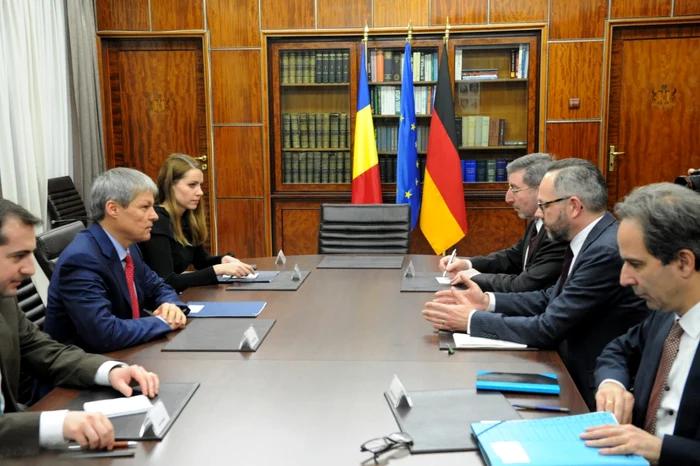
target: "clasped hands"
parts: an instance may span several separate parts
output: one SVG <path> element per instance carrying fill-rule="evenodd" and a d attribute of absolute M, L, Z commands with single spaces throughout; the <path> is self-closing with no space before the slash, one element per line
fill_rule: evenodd
<path fill-rule="evenodd" d="M 173 331 L 185 327 L 187 321 L 187 317 L 179 307 L 173 304 L 167 303 L 162 303 L 153 313 L 154 316 L 159 316 L 170 326 Z"/>
<path fill-rule="evenodd" d="M 70 411 L 65 414 L 63 425 L 63 436 L 65 440 L 77 442 L 81 447 L 93 449 L 103 448 L 109 450 L 113 448 L 115 439 L 113 425 L 104 414 L 95 412 Z M 142 393 L 150 398 L 155 397 L 159 392 L 159 380 L 157 375 L 147 371 L 141 366 L 133 365 L 124 367 L 115 367 L 109 373 L 108 378 L 111 386 L 125 396 L 130 397 L 133 393 L 130 383 L 134 380 L 140 385 Z"/>
<path fill-rule="evenodd" d="M 434 330 L 444 330 L 466 332 L 471 312 L 475 310 L 487 310 L 489 303 L 489 296 L 483 292 L 477 284 L 470 279 L 471 275 L 467 270 L 457 273 L 451 281 L 452 287 L 448 290 L 441 290 L 436 292 L 434 300 L 426 303 L 422 313 L 426 320 L 432 323 Z M 467 289 L 459 289 L 454 286 L 463 283 Z"/>

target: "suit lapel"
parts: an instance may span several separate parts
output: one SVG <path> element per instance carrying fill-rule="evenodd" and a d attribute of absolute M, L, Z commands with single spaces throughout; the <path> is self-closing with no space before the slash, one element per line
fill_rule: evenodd
<path fill-rule="evenodd" d="M 5 408 L 5 412 L 12 412 L 17 410 L 15 395 L 17 388 L 13 383 L 17 378 L 19 373 L 10 373 L 11 369 L 19 367 L 19 362 L 12 359 L 19 358 L 14 345 L 17 337 L 12 335 L 9 324 L 5 318 L 5 315 L 9 315 L 16 310 L 10 310 L 8 306 L 19 306 L 14 298 L 0 298 L 0 372 L 2 376 L 2 382 L 0 388 L 4 398 Z"/>
<path fill-rule="evenodd" d="M 122 295 L 126 301 L 127 305 L 127 309 L 131 316 L 131 300 L 127 285 L 125 272 L 122 263 L 114 246 L 104 230 L 99 224 L 95 223 L 88 229 L 95 238 L 102 252 L 108 263 L 109 269 L 118 285 Z"/>
<path fill-rule="evenodd" d="M 604 215 L 593 228 L 589 233 L 584 243 L 576 257 L 576 259 L 580 258 L 586 251 L 589 246 L 596 241 L 605 230 L 616 222 L 616 220 L 607 210 Z M 575 261 L 569 274 L 569 278 L 575 273 L 579 262 L 578 260 Z"/>
<path fill-rule="evenodd" d="M 522 252 L 522 264 L 526 264 L 526 268 L 527 266 L 528 248 L 531 234 L 532 230 L 535 226 L 536 221 L 534 220 L 529 223 L 524 236 L 524 246 Z M 537 246 L 537 239 L 533 251 L 533 256 L 535 250 Z"/>
<path fill-rule="evenodd" d="M 678 415 L 675 426 L 674 435 L 690 438 L 695 438 L 700 426 L 700 398 L 698 398 L 697 390 L 700 385 L 700 353 L 697 349 L 687 378 L 678 411 Z"/>

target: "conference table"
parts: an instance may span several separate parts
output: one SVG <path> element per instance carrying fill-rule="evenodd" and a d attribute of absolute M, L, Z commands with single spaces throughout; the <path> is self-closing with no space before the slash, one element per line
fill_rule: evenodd
<path fill-rule="evenodd" d="M 258 264 L 258 270 L 293 270 L 295 264 L 311 273 L 297 291 L 227 291 L 225 285 L 191 288 L 182 293 L 182 301 L 267 301 L 267 305 L 258 317 L 276 319 L 276 323 L 256 352 L 160 352 L 167 342 L 178 335 L 175 331 L 166 338 L 110 354 L 114 358 L 143 366 L 159 375 L 161 382 L 200 382 L 200 386 L 162 441 L 140 441 L 133 459 L 82 460 L 80 464 L 122 464 L 184 465 L 204 464 L 271 465 L 375 465 L 372 455 L 359 450 L 362 442 L 400 430 L 383 395 L 396 373 L 408 391 L 475 388 L 476 370 L 556 373 L 560 382 L 561 396 L 506 394 L 509 402 L 543 402 L 571 409 L 572 414 L 589 412 L 556 351 L 457 351 L 452 355 L 438 348 L 438 335 L 421 315 L 424 303 L 432 299 L 433 292 L 399 292 L 404 270 L 411 259 L 417 271 L 438 271 L 438 258 L 434 256 L 405 255 L 402 269 L 315 269 L 324 256 L 288 256 L 285 265 L 276 266 L 274 258 L 253 258 L 246 261 Z M 377 465 L 484 465 L 478 451 L 412 455 L 403 447 L 380 455 Z M 57 388 L 34 406 L 32 410 L 63 409 L 77 394 L 77 390 Z M 56 451 L 45 451 L 38 457 L 7 461 L 2 464 L 45 465 L 58 463 Z M 557 414 L 522 411 L 524 419 Z"/>

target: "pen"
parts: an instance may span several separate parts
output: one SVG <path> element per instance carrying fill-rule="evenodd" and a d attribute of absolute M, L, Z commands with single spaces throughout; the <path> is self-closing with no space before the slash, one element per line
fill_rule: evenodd
<path fill-rule="evenodd" d="M 442 278 L 443 277 L 445 277 L 447 272 L 447 268 L 452 264 L 456 256 L 456 249 L 457 248 L 453 249 L 452 253 L 445 269 L 443 272 Z"/>
<path fill-rule="evenodd" d="M 553 406 L 541 405 L 537 405 L 519 404 L 513 403 L 512 406 L 516 408 L 526 409 L 531 410 L 545 411 L 560 412 L 566 412 L 566 413 L 570 412 L 570 408 L 565 408 Z"/>
<path fill-rule="evenodd" d="M 136 441 L 115 441 L 113 447 L 114 449 L 123 448 L 134 448 L 138 445 Z M 70 445 L 69 447 L 68 445 L 68 450 L 72 451 L 76 451 L 83 450 L 83 449 L 84 448 L 79 445 Z"/>

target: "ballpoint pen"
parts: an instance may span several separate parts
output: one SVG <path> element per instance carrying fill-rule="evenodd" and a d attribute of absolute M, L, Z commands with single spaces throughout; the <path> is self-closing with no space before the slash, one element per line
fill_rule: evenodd
<path fill-rule="evenodd" d="M 570 409 L 561 407 L 543 405 L 539 405 L 519 404 L 513 403 L 512 406 L 516 408 L 526 409 L 531 410 L 545 411 L 560 412 L 566 412 L 566 413 L 570 412 Z"/>
<path fill-rule="evenodd" d="M 134 448 L 138 445 L 136 441 L 115 441 L 113 447 L 114 449 L 123 448 Z M 79 451 L 85 449 L 80 445 L 70 445 L 67 450 L 74 451 Z"/>
<path fill-rule="evenodd" d="M 445 277 L 447 272 L 447 268 L 452 264 L 456 256 L 456 248 L 454 248 L 452 253 L 444 271 L 442 277 Z"/>

